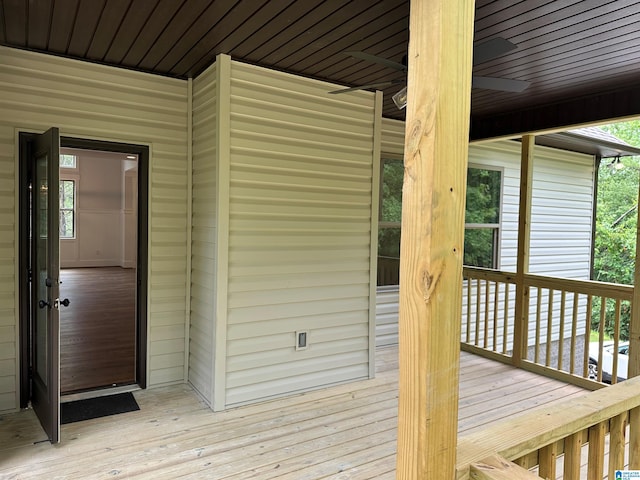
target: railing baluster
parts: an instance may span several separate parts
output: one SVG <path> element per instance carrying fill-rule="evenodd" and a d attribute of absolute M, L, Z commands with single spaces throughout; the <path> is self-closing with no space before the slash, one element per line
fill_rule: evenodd
<path fill-rule="evenodd" d="M 625 465 L 625 431 L 627 415 L 627 411 L 612 418 L 610 422 L 609 441 L 608 479 L 615 479 L 615 470 L 623 470 Z"/>
<path fill-rule="evenodd" d="M 621 303 L 621 299 L 616 299 L 615 303 L 614 324 L 614 342 L 613 357 L 612 378 L 611 383 L 613 384 L 617 383 L 618 374 L 619 356 L 620 323 Z"/>
<path fill-rule="evenodd" d="M 542 291 L 540 288 L 536 288 L 537 292 L 536 321 L 535 349 L 534 362 L 539 363 L 540 346 L 541 324 L 541 313 L 542 295 Z"/>
<path fill-rule="evenodd" d="M 566 438 L 564 444 L 564 457 L 563 480 L 580 480 L 582 439 L 582 435 L 578 432 L 578 433 L 573 434 Z"/>
<path fill-rule="evenodd" d="M 498 318 L 499 314 L 498 310 L 499 302 L 499 296 L 500 288 L 498 282 L 493 282 L 494 288 L 494 294 L 493 317 L 493 351 L 496 352 L 498 351 Z"/>
<path fill-rule="evenodd" d="M 588 441 L 589 441 L 588 456 L 588 461 L 587 480 L 602 480 L 604 471 L 604 454 L 605 444 L 606 422 L 601 422 L 589 428 Z"/>
<path fill-rule="evenodd" d="M 603 352 L 605 328 L 606 313 L 606 309 L 607 297 L 601 296 L 600 314 L 599 323 L 599 358 L 602 359 L 603 357 Z M 602 368 L 598 368 L 597 379 L 600 382 L 602 382 Z M 598 363 L 603 364 L 602 360 Z"/>
<path fill-rule="evenodd" d="M 472 297 L 471 293 L 472 289 L 472 277 L 467 275 L 467 319 L 466 317 L 467 322 L 466 331 L 466 344 L 470 343 L 471 335 L 471 311 Z"/>
<path fill-rule="evenodd" d="M 553 319 L 553 304 L 554 290 L 549 289 L 548 298 L 547 326 L 546 344 L 545 355 L 545 366 L 551 366 L 551 353 L 552 341 Z"/>
<path fill-rule="evenodd" d="M 565 317 L 566 299 L 566 291 L 562 289 L 561 293 L 560 314 L 559 336 L 558 347 L 558 358 L 557 369 L 562 371 L 563 367 L 564 343 Z"/>
<path fill-rule="evenodd" d="M 576 348 L 577 348 L 576 339 L 577 335 L 578 313 L 578 300 L 579 296 L 578 293 L 574 292 L 573 295 L 572 319 L 571 332 L 570 363 L 570 367 L 569 373 L 574 374 L 575 372 Z M 587 331 L 584 336 L 588 336 L 588 329 Z"/>
<path fill-rule="evenodd" d="M 475 340 L 474 344 L 479 347 L 480 323 L 481 301 L 481 279 L 477 277 L 476 284 L 476 304 L 475 327 Z"/>
<path fill-rule="evenodd" d="M 489 316 L 490 294 L 490 281 L 485 279 L 485 291 L 484 314 L 484 325 L 483 344 L 483 348 L 488 348 L 489 324 Z"/>
<path fill-rule="evenodd" d="M 541 448 L 539 451 L 539 455 L 538 459 L 539 463 L 539 476 L 546 479 L 556 479 L 557 442 L 551 444 Z"/>
<path fill-rule="evenodd" d="M 593 297 L 590 293 L 587 297 L 587 307 L 585 321 L 584 351 L 583 364 L 583 377 L 588 379 L 589 349 L 591 327 L 591 322 L 593 303 Z"/>
<path fill-rule="evenodd" d="M 507 344 L 509 333 L 508 327 L 509 315 L 509 306 L 510 288 L 510 284 L 505 283 L 505 295 L 504 304 L 503 337 L 503 348 L 502 352 L 505 353 L 509 350 Z"/>

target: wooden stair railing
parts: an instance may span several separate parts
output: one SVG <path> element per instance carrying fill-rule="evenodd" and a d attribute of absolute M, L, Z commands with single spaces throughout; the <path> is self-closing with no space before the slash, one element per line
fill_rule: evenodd
<path fill-rule="evenodd" d="M 499 477 L 497 468 L 481 470 L 488 459 L 498 456 L 527 470 L 533 470 L 540 478 L 557 479 L 556 472 L 565 480 L 601 480 L 606 475 L 612 480 L 616 470 L 624 470 L 627 465 L 637 465 L 640 458 L 640 377 L 636 377 L 610 387 L 587 393 L 582 397 L 569 399 L 552 406 L 536 409 L 522 415 L 502 420 L 484 430 L 458 438 L 457 479 L 462 480 L 473 478 L 497 480 L 503 478 L 525 479 L 537 477 L 525 476 Z M 523 473 L 513 467 L 509 467 L 508 471 Z M 586 466 L 582 464 L 586 460 Z"/>

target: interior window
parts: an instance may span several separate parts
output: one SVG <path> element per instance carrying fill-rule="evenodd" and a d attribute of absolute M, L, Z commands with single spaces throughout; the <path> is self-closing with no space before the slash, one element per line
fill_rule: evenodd
<path fill-rule="evenodd" d="M 75 208 L 76 186 L 74 180 L 61 179 L 59 185 L 60 217 L 59 236 L 61 239 L 68 238 L 75 238 Z"/>

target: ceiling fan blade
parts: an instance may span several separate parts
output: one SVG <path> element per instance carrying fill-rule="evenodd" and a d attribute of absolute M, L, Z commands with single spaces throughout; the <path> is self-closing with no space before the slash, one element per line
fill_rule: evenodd
<path fill-rule="evenodd" d="M 530 82 L 520 80 L 492 77 L 472 76 L 472 88 L 478 88 L 492 90 L 511 92 L 521 92 L 530 86 Z"/>
<path fill-rule="evenodd" d="M 342 52 L 345 54 L 353 57 L 358 59 L 380 64 L 390 68 L 395 69 L 401 71 L 407 71 L 407 67 L 400 63 L 381 57 L 363 52 L 355 51 L 349 52 Z"/>
<path fill-rule="evenodd" d="M 396 81 L 389 81 L 381 82 L 365 85 L 347 88 L 340 89 L 328 92 L 330 94 L 336 94 L 343 93 L 360 90 L 372 88 L 384 87 L 399 83 L 400 83 L 400 80 Z"/>
<path fill-rule="evenodd" d="M 502 37 L 495 37 L 474 47 L 473 52 L 473 64 L 474 66 L 491 60 L 509 52 L 517 48 L 517 45 L 516 45 Z"/>

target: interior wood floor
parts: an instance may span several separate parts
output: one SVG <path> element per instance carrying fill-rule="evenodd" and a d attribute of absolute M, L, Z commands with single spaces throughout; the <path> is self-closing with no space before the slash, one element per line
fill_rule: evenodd
<path fill-rule="evenodd" d="M 31 410 L 0 416 L 0 478 L 38 479 L 43 478 L 78 479 L 92 478 L 163 479 L 310 479 L 394 479 L 397 427 L 398 351 L 395 346 L 377 349 L 377 374 L 375 379 L 346 384 L 218 413 L 212 412 L 189 386 L 184 384 L 134 392 L 141 411 L 64 425 L 61 432 L 62 444 L 50 446 Z M 461 437 L 496 420 L 587 393 L 582 389 L 463 352 L 461 358 L 459 427 Z"/>
<path fill-rule="evenodd" d="M 136 297 L 135 270 L 116 267 L 102 267 L 98 268 L 83 268 L 61 269 L 60 274 L 61 282 L 60 291 L 61 298 L 69 298 L 70 306 L 60 308 L 60 380 L 62 393 L 68 393 L 115 385 L 127 384 L 135 382 L 135 344 L 136 332 L 135 301 Z"/>

